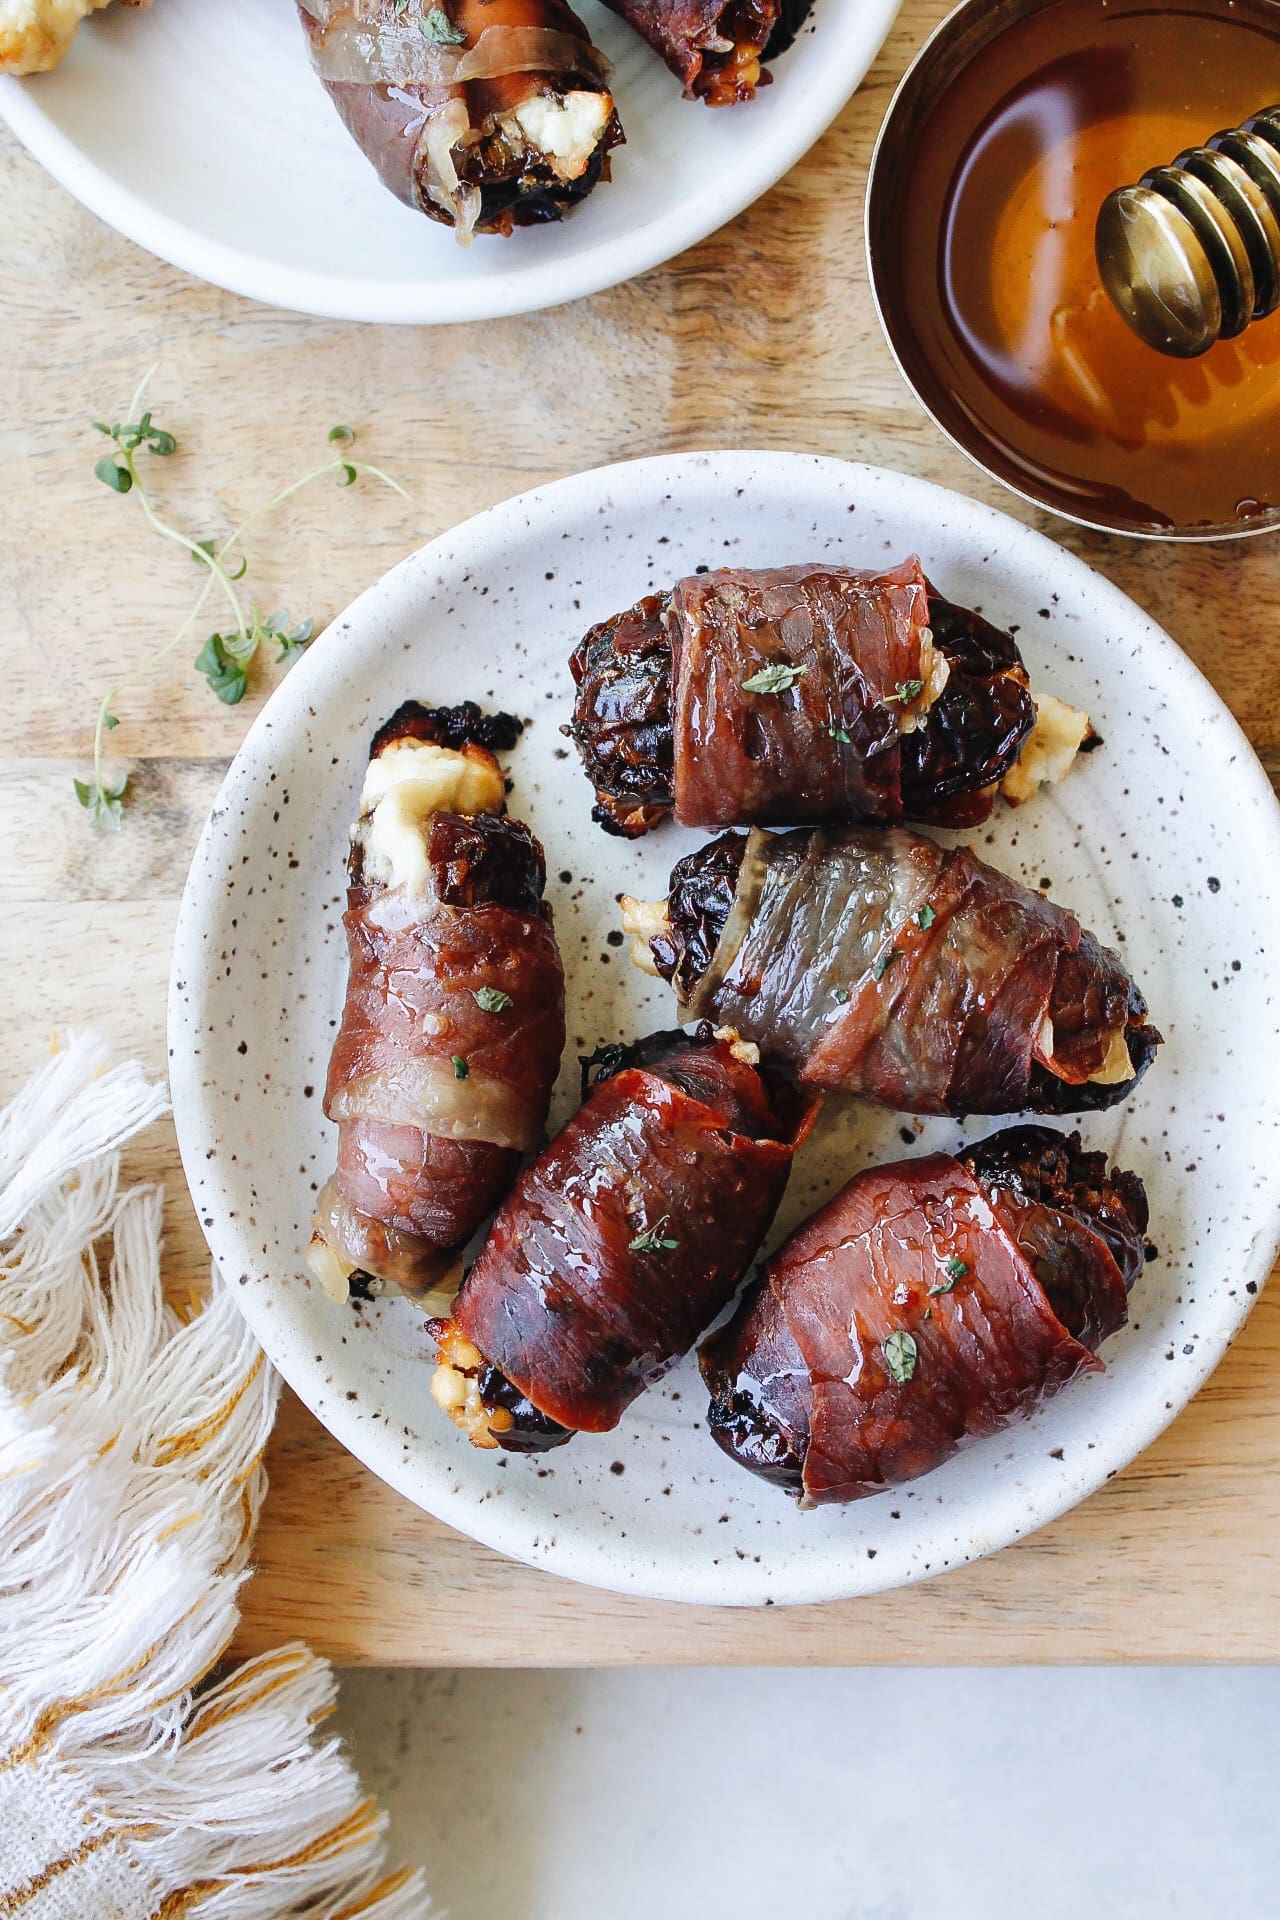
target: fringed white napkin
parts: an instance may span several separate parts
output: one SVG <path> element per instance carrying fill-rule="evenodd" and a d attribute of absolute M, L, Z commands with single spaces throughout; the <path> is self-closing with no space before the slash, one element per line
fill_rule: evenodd
<path fill-rule="evenodd" d="M 30 1920 L 303 1920 L 421 1920 L 428 1906 L 418 1874 L 381 1878 L 385 1818 L 361 1790 L 336 1741 L 315 1733 L 336 1695 L 332 1669 L 298 1644 L 249 1662 L 201 1688 L 231 1638 L 265 1482 L 261 1461 L 277 1403 L 278 1382 L 221 1284 L 183 1315 L 164 1305 L 160 1280 L 162 1192 L 153 1186 L 120 1190 L 120 1145 L 166 1111 L 165 1094 L 135 1065 L 112 1066 L 100 1040 L 75 1036 L 0 1114 L 0 1915 Z"/>

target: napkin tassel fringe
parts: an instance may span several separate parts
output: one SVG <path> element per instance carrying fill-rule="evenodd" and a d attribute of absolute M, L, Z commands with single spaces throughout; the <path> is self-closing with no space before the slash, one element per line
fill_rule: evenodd
<path fill-rule="evenodd" d="M 332 1669 L 298 1644 L 215 1673 L 238 1620 L 238 1600 L 266 1482 L 261 1461 L 276 1409 L 279 1384 L 220 1279 L 208 1303 L 165 1304 L 160 1283 L 162 1194 L 154 1185 L 120 1186 L 120 1148 L 166 1111 L 165 1093 L 132 1064 L 112 1067 L 100 1039 L 72 1036 L 0 1116 L 0 1834 L 0 1916 L 36 1920 L 93 1912 L 129 1920 L 356 1920 L 422 1920 L 429 1909 L 419 1874 L 383 1874 L 385 1815 L 363 1794 L 337 1739 L 317 1733 L 336 1696 Z"/>

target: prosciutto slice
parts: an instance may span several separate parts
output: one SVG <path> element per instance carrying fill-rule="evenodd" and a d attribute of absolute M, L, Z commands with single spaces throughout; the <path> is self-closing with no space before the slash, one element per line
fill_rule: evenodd
<path fill-rule="evenodd" d="M 999 793 L 1022 800 L 1045 778 L 1061 778 L 1089 734 L 1088 719 L 1045 694 L 1035 701 L 1014 637 L 938 593 L 914 558 L 881 572 L 826 565 L 724 570 L 694 576 L 588 631 L 570 661 L 577 689 L 571 732 L 597 795 L 596 816 L 607 829 L 635 837 L 670 814 L 683 826 L 794 825 L 828 820 L 973 825 L 989 817 Z"/>
<path fill-rule="evenodd" d="M 559 1013 L 564 988 L 561 964 L 549 919 L 490 900 L 479 906 L 455 906 L 437 896 L 428 906 L 399 889 L 352 888 L 345 920 L 350 958 L 347 1000 L 330 1067 L 326 1111 L 341 1123 L 362 1116 L 384 1126 L 427 1123 L 438 1138 L 483 1142 L 519 1153 L 531 1151 L 540 1141 L 548 1103 L 548 1074 L 554 1079 L 563 1042 Z M 441 859 L 440 844 L 453 830 L 455 817 L 444 815 L 432 822 L 433 865 Z M 513 844 L 526 833 L 511 823 Z"/>
<path fill-rule="evenodd" d="M 607 4 L 647 40 L 684 85 L 686 96 L 717 106 L 750 100 L 758 88 L 769 84 L 772 76 L 761 62 L 785 50 L 812 5 L 812 0 L 605 0 Z"/>
<path fill-rule="evenodd" d="M 564 1041 L 563 973 L 549 911 L 541 899 L 545 873 L 542 851 L 526 827 L 501 815 L 503 780 L 493 755 L 468 734 L 496 728 L 473 709 L 429 710 L 410 704 L 378 735 L 353 848 L 345 925 L 349 952 L 348 993 L 328 1072 L 324 1111 L 339 1127 L 337 1172 L 318 1205 L 312 1266 L 341 1293 L 352 1274 L 423 1293 L 436 1285 L 513 1180 L 521 1155 L 539 1145 Z M 451 794 L 485 800 L 495 811 L 473 815 L 431 803 Z"/>
<path fill-rule="evenodd" d="M 442 6 L 399 5 L 396 0 L 297 0 L 314 67 L 347 127 L 388 188 L 408 205 L 454 227 L 464 245 L 476 231 L 509 234 L 515 226 L 560 219 L 608 175 L 608 154 L 623 138 L 607 82 L 608 66 L 566 0 L 446 0 Z"/>
<path fill-rule="evenodd" d="M 749 577 L 698 575 L 677 585 L 669 614 L 673 643 L 673 797 L 676 820 L 688 826 L 791 822 L 814 789 L 838 817 L 880 820 L 901 817 L 899 754 L 894 751 L 933 675 L 927 591 L 918 559 L 877 576 L 817 567 L 777 569 Z"/>
<path fill-rule="evenodd" d="M 439 1337 L 443 1364 L 432 1393 L 479 1445 L 525 1447 L 566 1439 L 571 1431 L 612 1429 L 635 1397 L 680 1357 L 727 1304 L 774 1218 L 796 1149 L 810 1125 L 812 1103 L 762 1075 L 738 1043 L 703 1031 L 698 1038 L 661 1034 L 633 1049 L 611 1048 L 580 1112 L 522 1176 L 502 1209 Z"/>
<path fill-rule="evenodd" d="M 654 910 L 627 903 L 630 925 L 654 928 L 648 943 L 653 966 L 675 985 L 684 1018 L 714 1016 L 793 1067 L 803 1084 L 846 1092 L 893 1110 L 930 1114 L 1080 1111 L 1113 1103 L 1129 1094 L 1161 1041 L 1146 1019 L 1146 1004 L 1124 966 L 1067 911 L 983 863 L 967 848 L 947 849 L 906 829 L 843 828 L 723 837 L 676 866 L 666 906 Z"/>
<path fill-rule="evenodd" d="M 961 1157 L 935 1155 L 861 1173 L 783 1246 L 727 1325 L 704 1344 L 700 1364 L 712 1396 L 710 1430 L 729 1456 L 813 1504 L 848 1502 L 924 1476 L 966 1446 L 1026 1416 L 1082 1373 L 1103 1370 L 1094 1349 L 1126 1320 L 1128 1290 L 1143 1265 L 1148 1206 L 1137 1176 L 1107 1170 L 1104 1155 L 1083 1152 L 1078 1137 L 1029 1126 L 1008 1131 Z"/>

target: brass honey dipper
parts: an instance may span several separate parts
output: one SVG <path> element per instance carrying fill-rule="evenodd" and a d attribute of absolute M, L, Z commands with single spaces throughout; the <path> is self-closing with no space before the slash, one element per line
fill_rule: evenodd
<path fill-rule="evenodd" d="M 1215 134 L 1201 147 L 1184 151 L 1170 164 L 1145 173 L 1138 184 L 1113 190 L 1100 208 L 1095 233 L 1096 260 L 1108 295 L 1133 332 L 1147 344 L 1176 358 L 1194 358 L 1280 306 L 1280 105 L 1253 114 L 1238 127 Z"/>

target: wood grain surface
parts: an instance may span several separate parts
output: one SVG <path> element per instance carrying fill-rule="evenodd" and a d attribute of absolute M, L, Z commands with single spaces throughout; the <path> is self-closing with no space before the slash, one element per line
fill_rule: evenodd
<path fill-rule="evenodd" d="M 131 766 L 135 797 L 121 835 L 95 835 L 71 798 L 71 774 L 84 769 L 98 697 L 183 619 L 199 583 L 192 564 L 155 541 L 135 507 L 94 481 L 92 417 L 118 418 L 144 368 L 159 361 L 150 402 L 182 444 L 155 484 L 173 518 L 203 535 L 226 529 L 325 451 L 325 429 L 339 419 L 359 428 L 361 454 L 389 466 L 410 490 L 411 504 L 369 487 L 313 489 L 250 541 L 256 598 L 325 620 L 424 538 L 521 489 L 580 468 L 654 452 L 710 446 L 796 448 L 890 465 L 955 487 L 1041 527 L 1116 582 L 1169 631 L 1207 673 L 1274 774 L 1280 765 L 1280 678 L 1275 671 L 1280 549 L 1274 539 L 1178 549 L 1092 535 L 1033 512 L 982 478 L 930 426 L 901 384 L 877 330 L 862 263 L 861 206 L 870 146 L 896 76 L 943 10 L 936 0 L 909 0 L 880 61 L 834 129 L 773 193 L 703 246 L 640 281 L 562 310 L 480 327 L 430 330 L 359 327 L 274 312 L 194 282 L 119 239 L 64 194 L 6 135 L 0 135 L 3 271 L 0 296 L 5 402 L 0 421 L 0 979 L 0 1098 L 12 1093 L 63 1024 L 92 1022 L 157 1069 L 163 1069 L 165 986 L 175 908 L 196 837 L 227 763 L 277 672 L 260 666 L 241 707 L 219 707 L 182 650 L 121 701 L 112 760 Z M 755 1613 L 688 1610 L 602 1595 L 511 1564 L 415 1511 L 349 1458 L 287 1394 L 269 1459 L 272 1480 L 239 1642 L 248 1651 L 297 1634 L 342 1662 L 469 1663 L 1271 1660 L 1280 1646 L 1280 1296 L 1265 1296 L 1214 1379 L 1162 1440 L 1082 1508 L 993 1559 L 908 1591 L 856 1603 Z M 169 1276 L 183 1290 L 203 1275 L 207 1261 L 167 1126 L 130 1155 L 131 1170 L 167 1183 Z"/>

